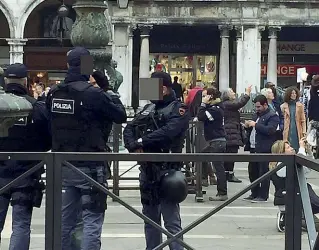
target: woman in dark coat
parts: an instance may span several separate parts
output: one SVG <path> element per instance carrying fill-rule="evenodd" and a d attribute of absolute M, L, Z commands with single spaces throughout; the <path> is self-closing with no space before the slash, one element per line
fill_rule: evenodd
<path fill-rule="evenodd" d="M 244 139 L 246 138 L 242 138 L 243 129 L 240 120 L 240 114 L 239 110 L 246 105 L 249 100 L 252 87 L 250 86 L 246 89 L 246 93 L 241 98 L 237 100 L 235 92 L 231 89 L 226 90 L 222 94 L 222 99 L 224 106 L 224 126 L 226 134 L 226 138 L 227 142 L 226 151 L 228 153 L 238 153 L 239 147 L 245 145 Z M 224 165 L 226 173 L 226 177 L 229 182 L 241 183 L 242 181 L 234 176 L 234 162 L 225 162 Z"/>

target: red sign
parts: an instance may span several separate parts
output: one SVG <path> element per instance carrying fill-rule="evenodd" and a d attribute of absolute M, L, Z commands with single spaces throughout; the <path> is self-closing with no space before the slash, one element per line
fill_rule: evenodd
<path fill-rule="evenodd" d="M 319 65 L 287 65 L 279 64 L 277 67 L 277 76 L 280 77 L 290 77 L 297 76 L 297 69 L 299 68 L 303 68 L 305 67 L 308 73 L 319 73 Z M 261 76 L 266 76 L 267 74 L 267 64 L 262 64 L 261 67 Z"/>

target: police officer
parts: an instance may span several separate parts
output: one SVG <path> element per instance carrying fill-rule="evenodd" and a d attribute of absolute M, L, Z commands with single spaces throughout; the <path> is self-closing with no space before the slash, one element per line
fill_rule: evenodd
<path fill-rule="evenodd" d="M 6 87 L 6 92 L 14 94 L 23 97 L 32 104 L 33 108 L 29 116 L 18 119 L 17 123 L 9 129 L 8 137 L 0 138 L 0 151 L 5 152 L 44 152 L 50 150 L 51 139 L 49 134 L 48 125 L 48 114 L 44 103 L 36 101 L 33 97 L 28 96 L 27 83 L 27 69 L 25 65 L 18 63 L 7 66 L 4 77 Z M 15 186 L 5 193 L 0 195 L 0 232 L 2 232 L 4 225 L 10 201 L 13 208 L 12 213 L 13 222 L 12 223 L 12 232 L 9 249 L 12 250 L 28 250 L 30 243 L 30 227 L 33 207 L 40 207 L 43 194 L 44 184 L 40 181 L 44 168 L 24 179 L 22 183 Z M 1 188 L 40 162 L 22 161 L 17 161 L 9 160 L 7 161 L 0 161 L 0 188 Z"/>
<path fill-rule="evenodd" d="M 190 118 L 186 109 L 186 106 L 176 99 L 172 86 L 171 76 L 163 72 L 156 72 L 152 74 L 152 78 L 161 78 L 163 81 L 163 100 L 155 101 L 151 101 L 151 104 L 147 104 L 131 123 L 128 124 L 124 130 L 124 137 L 125 147 L 131 152 L 162 153 L 172 152 L 173 153 L 180 152 L 181 146 L 175 144 L 182 144 L 185 133 L 188 127 L 188 123 Z M 163 217 L 166 229 L 174 235 L 181 230 L 181 223 L 179 202 L 186 198 L 187 192 L 187 182 L 184 181 L 186 193 L 185 197 L 179 200 L 168 199 L 167 193 L 162 192 L 161 183 L 167 175 L 179 171 L 181 166 L 179 165 L 167 163 L 140 163 L 140 184 L 141 200 L 143 207 L 143 213 L 155 222 L 161 224 L 161 213 Z M 146 250 L 151 250 L 160 244 L 162 240 L 162 233 L 150 225 L 145 223 Z M 175 242 L 170 245 L 170 250 L 180 250 L 184 248 L 179 243 Z"/>
<path fill-rule="evenodd" d="M 49 93 L 47 99 L 47 104 L 51 117 L 52 143 L 52 151 L 57 152 L 105 152 L 106 146 L 106 142 L 103 133 L 103 129 L 105 120 L 117 123 L 125 123 L 127 118 L 125 108 L 117 97 L 111 96 L 106 93 L 101 89 L 94 87 L 88 83 L 89 76 L 81 74 L 81 57 L 90 55 L 89 51 L 81 47 L 76 47 L 67 54 L 68 70 L 64 83 L 60 84 Z M 76 227 L 79 211 L 82 210 L 83 229 L 83 236 L 81 246 L 81 250 L 99 250 L 101 247 L 101 234 L 106 206 L 106 195 L 102 192 L 94 188 L 84 179 L 65 166 L 63 166 L 62 173 L 63 178 L 62 203 L 62 250 L 69 250 L 73 249 L 71 245 L 72 238 L 70 234 Z M 101 184 L 106 185 L 107 172 L 106 167 L 102 162 L 70 162 L 74 165 Z"/>

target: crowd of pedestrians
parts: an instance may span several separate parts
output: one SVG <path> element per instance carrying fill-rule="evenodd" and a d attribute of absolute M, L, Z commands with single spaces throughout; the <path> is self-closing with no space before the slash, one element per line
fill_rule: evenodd
<path fill-rule="evenodd" d="M 207 145 L 201 152 L 222 153 L 238 153 L 240 146 L 251 154 L 258 153 L 279 153 L 284 154 L 299 153 L 304 155 L 312 153 L 306 141 L 307 131 L 307 121 L 319 121 L 319 113 L 316 108 L 319 104 L 319 75 L 311 74 L 307 79 L 301 92 L 295 85 L 286 88 L 284 94 L 279 94 L 274 84 L 269 81 L 256 97 L 252 100 L 255 106 L 255 111 L 250 120 L 242 120 L 240 111 L 249 101 L 251 97 L 251 86 L 247 87 L 246 91 L 239 99 L 231 88 L 220 93 L 217 88 L 207 88 L 199 84 L 189 91 L 189 96 L 184 97 L 186 103 L 194 114 L 195 119 L 204 122 L 204 132 Z M 269 179 L 265 180 L 251 190 L 251 194 L 243 199 L 253 203 L 268 202 L 270 182 L 274 183 L 275 191 L 275 205 L 279 207 L 277 222 L 278 230 L 283 232 L 285 223 L 284 199 L 285 193 L 285 168 Z M 209 197 L 209 201 L 222 201 L 227 200 L 227 181 L 237 183 L 243 182 L 234 175 L 234 162 L 213 162 L 210 170 L 209 163 L 203 163 L 203 185 L 212 184 L 217 184 L 217 197 Z M 248 166 L 249 181 L 253 182 L 278 164 L 273 162 L 250 162 Z M 319 198 L 308 183 L 311 204 L 314 214 L 318 212 Z M 208 180 L 214 178 L 214 182 Z M 305 223 L 303 219 L 303 228 Z M 319 221 L 315 218 L 316 223 Z"/>

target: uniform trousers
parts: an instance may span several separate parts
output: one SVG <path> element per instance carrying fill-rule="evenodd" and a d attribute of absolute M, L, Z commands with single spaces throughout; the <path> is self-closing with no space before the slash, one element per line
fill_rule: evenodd
<path fill-rule="evenodd" d="M 161 225 L 161 216 L 163 216 L 164 226 L 170 233 L 175 234 L 182 230 L 181 224 L 180 209 L 179 204 L 166 201 L 165 199 L 159 198 L 159 204 L 154 205 L 148 204 L 142 204 L 143 206 L 142 213 L 148 217 L 159 225 Z M 162 232 L 145 222 L 144 226 L 144 230 L 146 242 L 146 250 L 151 250 L 162 243 Z M 169 250 L 183 250 L 184 248 L 178 242 L 174 241 L 169 246 Z M 146 173 L 142 171 L 140 174 L 140 187 L 144 186 L 147 181 Z M 144 194 L 143 189 L 141 189 L 141 196 L 143 200 Z"/>
<path fill-rule="evenodd" d="M 159 225 L 161 225 L 161 215 L 163 216 L 164 226 L 170 233 L 175 234 L 182 230 L 181 224 L 180 209 L 179 204 L 166 202 L 165 200 L 161 200 L 160 205 L 147 205 L 143 204 L 143 209 L 142 211 L 144 215 L 148 217 Z M 145 236 L 146 242 L 146 250 L 151 250 L 162 243 L 162 233 L 157 229 L 145 222 L 144 229 Z M 178 243 L 175 241 L 169 245 L 169 250 L 183 250 L 184 248 Z"/>
<path fill-rule="evenodd" d="M 0 233 L 2 233 L 11 199 L 16 201 L 21 200 L 30 204 L 13 204 L 12 209 L 12 232 L 10 240 L 9 250 L 29 250 L 30 244 L 30 236 L 31 230 L 30 230 L 33 208 L 31 203 L 32 197 L 32 193 L 22 192 L 19 190 L 9 193 L 0 195 Z M 26 178 L 23 185 L 20 185 L 14 188 L 21 188 L 21 190 L 28 188 L 30 184 L 31 179 Z M 11 182 L 14 179 L 3 179 L 7 183 Z M 1 246 L 1 236 L 0 239 L 0 249 L 4 249 Z"/>
<path fill-rule="evenodd" d="M 29 250 L 30 244 L 30 236 L 31 230 L 30 230 L 33 207 L 17 204 L 12 206 L 12 232 L 10 240 L 9 250 Z M 9 205 L 10 199 L 0 195 L 0 232 L 4 231 L 3 230 Z M 1 246 L 1 237 L 0 240 L 0 249 L 4 249 Z M 14 192 L 12 195 L 16 195 Z"/>
<path fill-rule="evenodd" d="M 101 235 L 105 212 L 95 212 L 90 209 L 81 207 L 86 203 L 88 199 L 90 199 L 88 195 L 82 195 L 82 191 L 81 188 L 71 186 L 67 186 L 62 188 L 62 250 L 75 250 L 74 241 L 71 237 L 76 229 L 77 222 L 80 222 L 78 217 L 81 210 L 82 210 L 83 232 L 83 236 L 81 246 L 81 250 L 101 250 Z"/>

